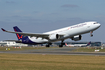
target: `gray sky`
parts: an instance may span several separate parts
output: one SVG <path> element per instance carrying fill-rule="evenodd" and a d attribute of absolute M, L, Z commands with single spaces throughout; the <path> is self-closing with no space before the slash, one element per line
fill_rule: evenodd
<path fill-rule="evenodd" d="M 41 33 L 57 29 L 62 28 L 68 26 L 74 25 L 80 23 L 90 21 L 96 21 L 100 23 L 101 25 L 101 27 L 93 33 L 95 35 L 92 37 L 91 38 L 89 33 L 81 36 L 83 36 L 83 37 L 81 41 L 101 41 L 105 42 L 104 35 L 105 37 L 104 25 L 105 27 L 105 0 L 0 0 L 0 27 L 9 30 L 13 31 L 13 26 L 18 26 L 23 32 L 40 33 Z M 15 34 L 6 33 L 0 30 L 0 40 L 17 40 L 17 38 Z M 67 41 L 73 41 L 71 40 L 67 39 L 69 40 Z"/>

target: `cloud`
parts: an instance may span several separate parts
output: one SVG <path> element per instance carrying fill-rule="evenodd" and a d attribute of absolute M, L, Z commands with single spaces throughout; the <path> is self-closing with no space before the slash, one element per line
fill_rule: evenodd
<path fill-rule="evenodd" d="M 6 1 L 6 3 L 16 3 L 13 1 Z"/>
<path fill-rule="evenodd" d="M 72 8 L 79 7 L 78 5 L 66 4 L 61 6 L 62 7 Z"/>

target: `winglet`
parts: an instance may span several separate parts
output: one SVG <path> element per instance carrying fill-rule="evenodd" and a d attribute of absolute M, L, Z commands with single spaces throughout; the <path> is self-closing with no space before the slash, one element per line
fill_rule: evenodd
<path fill-rule="evenodd" d="M 6 31 L 6 30 L 2 28 L 1 27 L 2 31 Z"/>

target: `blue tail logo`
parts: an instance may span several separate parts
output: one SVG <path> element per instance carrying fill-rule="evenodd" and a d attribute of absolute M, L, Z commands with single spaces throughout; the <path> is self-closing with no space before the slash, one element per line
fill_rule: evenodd
<path fill-rule="evenodd" d="M 23 32 L 16 26 L 14 27 L 13 27 L 15 32 Z M 16 35 L 19 41 L 20 40 L 23 38 L 23 35 L 19 34 L 16 34 Z"/>

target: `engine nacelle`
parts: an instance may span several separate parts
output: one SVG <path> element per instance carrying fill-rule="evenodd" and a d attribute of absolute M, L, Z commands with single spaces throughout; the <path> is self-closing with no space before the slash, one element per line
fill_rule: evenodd
<path fill-rule="evenodd" d="M 60 37 L 57 33 L 56 35 L 56 39 L 59 39 Z"/>
<path fill-rule="evenodd" d="M 81 35 L 77 35 L 71 38 L 71 39 L 75 41 L 78 41 L 82 39 L 82 36 Z"/>
<path fill-rule="evenodd" d="M 50 38 L 51 39 L 60 39 L 62 37 L 58 34 L 53 34 L 55 35 L 51 35 Z"/>

